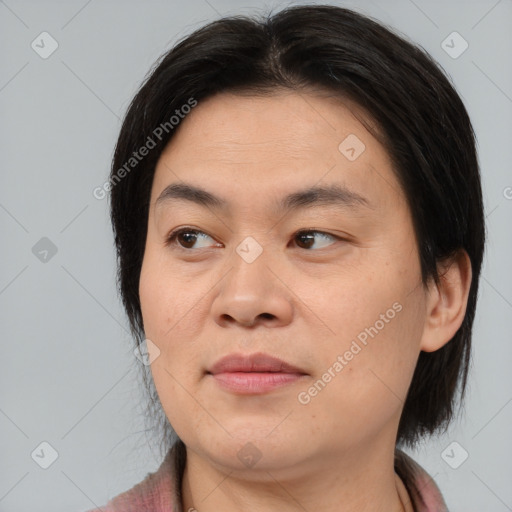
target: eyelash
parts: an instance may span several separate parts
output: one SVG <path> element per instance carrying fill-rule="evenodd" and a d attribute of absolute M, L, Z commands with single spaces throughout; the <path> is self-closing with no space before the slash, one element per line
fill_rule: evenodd
<path fill-rule="evenodd" d="M 165 246 L 172 246 L 184 251 L 188 252 L 201 249 L 186 248 L 182 246 L 177 243 L 177 238 L 180 234 L 185 233 L 192 233 L 196 235 L 200 234 L 204 234 L 213 239 L 213 237 L 207 233 L 197 229 L 193 228 L 186 228 L 179 228 L 171 232 L 166 239 Z M 293 237 L 294 239 L 298 236 L 304 234 L 310 234 L 312 233 L 325 235 L 334 239 L 338 241 L 347 241 L 346 239 L 333 234 L 318 230 L 312 229 L 305 229 L 296 232 Z M 320 249 L 303 249 L 309 251 L 317 251 Z"/>

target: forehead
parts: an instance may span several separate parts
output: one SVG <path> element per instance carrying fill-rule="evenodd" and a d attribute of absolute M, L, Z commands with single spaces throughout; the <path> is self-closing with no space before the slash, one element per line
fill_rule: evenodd
<path fill-rule="evenodd" d="M 265 96 L 254 96 L 222 93 L 201 101 L 181 122 L 175 134 L 162 153 L 156 167 L 152 193 L 152 203 L 170 183 L 185 181 L 245 206 L 263 202 L 267 198 L 275 203 L 276 195 L 287 195 L 306 186 L 339 184 L 345 186 L 379 206 L 404 202 L 404 197 L 394 173 L 388 153 L 361 121 L 372 123 L 368 116 L 352 102 L 322 93 L 283 92 Z"/>

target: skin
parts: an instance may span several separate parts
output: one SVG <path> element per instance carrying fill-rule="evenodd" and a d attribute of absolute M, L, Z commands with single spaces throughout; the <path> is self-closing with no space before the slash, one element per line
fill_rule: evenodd
<path fill-rule="evenodd" d="M 267 97 L 223 93 L 200 102 L 186 117 L 158 161 L 152 188 L 147 237 L 139 290 L 148 349 L 155 357 L 150 367 L 166 416 L 188 449 L 183 484 L 183 510 L 194 508 L 200 512 L 229 511 L 389 511 L 412 510 L 410 503 L 401 504 L 393 464 L 396 434 L 403 404 L 420 351 L 436 351 L 453 337 L 464 317 L 471 276 L 470 262 L 464 251 L 446 266 L 440 287 L 422 285 L 418 252 L 410 212 L 386 151 L 360 121 L 365 115 L 355 104 L 318 91 L 303 92 L 278 91 Z M 240 395 L 222 389 L 206 370 L 221 357 L 233 353 L 248 354 L 265 352 L 303 369 L 308 374 L 291 384 L 260 395 Z M 323 205 L 275 213 L 274 204 L 287 194 L 314 185 L 342 184 L 367 199 L 370 207 L 339 207 Z M 372 326 L 397 302 L 403 308 L 349 361 L 306 405 L 298 400 L 299 393 L 305 392 L 327 372 L 363 330 Z M 227 200 L 227 210 L 214 210 L 183 199 L 164 200 L 156 207 L 156 199 L 170 183 L 191 183 Z M 351 133 L 365 144 L 365 150 L 352 162 L 337 147 Z M 250 264 L 235 249 L 250 235 L 264 251 Z M 168 234 L 178 227 L 193 228 L 206 233 L 196 238 L 177 238 L 174 245 L 166 243 Z M 253 466 L 244 465 L 236 454 L 243 449 L 252 451 L 260 457 Z M 314 229 L 312 241 L 296 235 L 299 230 Z"/>

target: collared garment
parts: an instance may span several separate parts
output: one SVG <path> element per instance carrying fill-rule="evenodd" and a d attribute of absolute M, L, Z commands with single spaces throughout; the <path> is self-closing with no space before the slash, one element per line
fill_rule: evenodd
<path fill-rule="evenodd" d="M 144 480 L 129 490 L 124 492 L 113 498 L 102 509 L 92 509 L 86 512 L 185 512 L 182 507 L 181 485 L 186 458 L 186 448 L 182 441 L 178 440 L 170 449 L 160 467 L 156 472 L 148 474 Z M 395 450 L 395 471 L 402 481 L 407 492 L 406 496 L 401 495 L 402 501 L 407 500 L 411 502 L 415 512 L 448 512 L 445 502 L 436 484 L 424 469 L 405 453 L 399 450 Z"/>

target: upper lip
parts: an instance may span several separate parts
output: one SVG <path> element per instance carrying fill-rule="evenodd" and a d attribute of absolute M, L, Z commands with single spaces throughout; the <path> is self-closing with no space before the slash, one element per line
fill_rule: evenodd
<path fill-rule="evenodd" d="M 282 360 L 264 353 L 255 353 L 250 355 L 238 354 L 231 354 L 221 358 L 207 370 L 207 373 L 214 374 L 229 372 L 273 372 L 306 374 L 305 371 Z"/>

